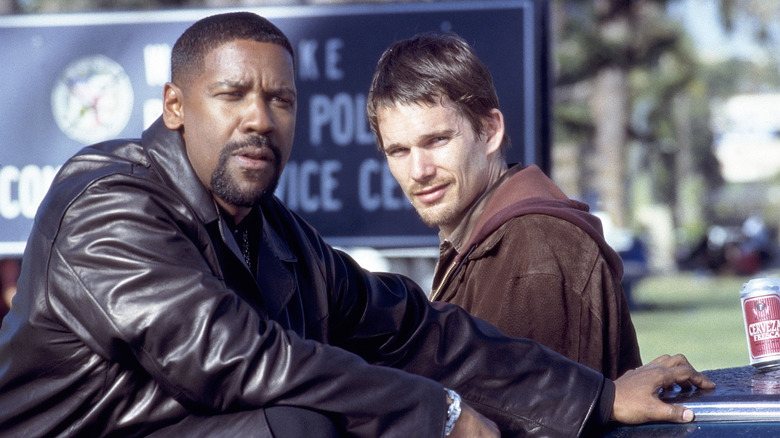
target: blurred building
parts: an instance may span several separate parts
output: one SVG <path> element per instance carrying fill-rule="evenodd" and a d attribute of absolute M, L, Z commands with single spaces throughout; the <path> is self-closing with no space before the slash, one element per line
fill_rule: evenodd
<path fill-rule="evenodd" d="M 774 177 L 780 172 L 780 93 L 768 93 L 766 94 L 747 94 L 732 96 L 714 108 L 713 127 L 715 134 L 713 149 L 720 163 L 722 175 L 727 182 L 753 182 Z"/>

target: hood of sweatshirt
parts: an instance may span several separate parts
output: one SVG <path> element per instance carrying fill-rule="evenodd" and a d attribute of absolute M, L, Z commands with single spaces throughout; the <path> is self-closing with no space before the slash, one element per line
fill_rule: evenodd
<path fill-rule="evenodd" d="M 542 214 L 565 220 L 575 225 L 584 231 L 597 242 L 610 267 L 618 278 L 622 277 L 623 267 L 621 258 L 607 243 L 604 237 L 603 229 L 600 219 L 589 212 L 589 205 L 570 199 L 535 164 L 526 167 L 514 166 L 498 182 L 473 228 L 457 258 L 465 256 L 470 250 L 481 242 L 503 224 L 512 218 L 530 214 Z"/>

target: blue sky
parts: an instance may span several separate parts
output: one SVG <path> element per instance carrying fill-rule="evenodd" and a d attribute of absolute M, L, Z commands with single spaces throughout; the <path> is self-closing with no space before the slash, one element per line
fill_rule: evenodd
<path fill-rule="evenodd" d="M 727 57 L 743 57 L 747 59 L 758 59 L 764 57 L 764 52 L 754 42 L 752 38 L 750 21 L 745 17 L 736 16 L 734 32 L 726 33 L 721 23 L 719 9 L 717 0 L 680 0 L 669 4 L 669 11 L 672 16 L 678 18 L 686 28 L 698 49 L 703 60 Z"/>

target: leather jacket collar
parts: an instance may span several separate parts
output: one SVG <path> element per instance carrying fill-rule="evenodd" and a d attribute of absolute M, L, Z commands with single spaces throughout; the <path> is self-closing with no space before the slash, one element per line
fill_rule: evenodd
<path fill-rule="evenodd" d="M 152 167 L 168 185 L 181 196 L 205 225 L 219 220 L 219 227 L 222 239 L 239 259 L 242 259 L 240 249 L 232 237 L 227 224 L 221 217 L 216 203 L 211 194 L 198 178 L 188 159 L 184 142 L 180 132 L 168 129 L 161 116 L 143 133 L 141 143 L 152 164 Z M 272 227 L 268 225 L 267 220 L 261 212 L 263 238 L 268 244 L 269 249 L 281 260 L 287 262 L 295 262 L 297 259 L 287 243 Z"/>
<path fill-rule="evenodd" d="M 201 221 L 207 224 L 219 219 L 220 215 L 212 195 L 199 180 L 188 159 L 183 139 L 180 133 L 167 128 L 160 116 L 143 134 L 141 143 L 152 164 L 153 169 L 163 178 L 167 185 L 179 194 L 193 210 Z"/>

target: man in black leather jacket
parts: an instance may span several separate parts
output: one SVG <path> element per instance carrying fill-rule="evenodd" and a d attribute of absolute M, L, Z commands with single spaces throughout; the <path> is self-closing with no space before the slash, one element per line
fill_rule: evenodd
<path fill-rule="evenodd" d="M 343 436 L 465 437 L 506 435 L 576 436 L 611 419 L 630 423 L 649 420 L 690 421 L 692 412 L 657 401 L 657 388 L 676 382 L 706 387 L 713 385 L 680 356 L 660 358 L 614 382 L 529 340 L 511 339 L 452 305 L 430 304 L 417 286 L 403 276 L 368 273 L 345 255 L 329 247 L 316 232 L 272 195 L 293 143 L 296 103 L 293 54 L 288 39 L 267 20 L 250 13 L 230 13 L 199 20 L 177 41 L 172 54 L 172 81 L 163 88 L 164 115 L 136 140 L 109 141 L 83 149 L 63 166 L 38 212 L 25 253 L 16 299 L 0 330 L 0 434 L 4 436 Z"/>

